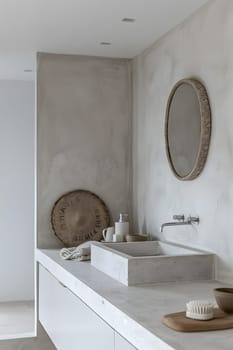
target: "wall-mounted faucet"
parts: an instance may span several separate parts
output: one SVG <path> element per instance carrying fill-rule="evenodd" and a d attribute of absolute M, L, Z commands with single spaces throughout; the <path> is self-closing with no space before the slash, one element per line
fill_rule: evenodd
<path fill-rule="evenodd" d="M 185 216 L 183 215 L 174 215 L 173 218 L 175 221 L 163 223 L 160 228 L 160 232 L 163 232 L 164 227 L 170 226 L 189 225 L 195 224 L 199 224 L 200 220 L 199 221 L 199 217 L 195 217 L 189 216 L 185 221 Z"/>

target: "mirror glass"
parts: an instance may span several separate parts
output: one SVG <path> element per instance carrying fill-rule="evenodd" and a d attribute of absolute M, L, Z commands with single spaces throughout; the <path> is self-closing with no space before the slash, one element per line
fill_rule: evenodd
<path fill-rule="evenodd" d="M 208 151 L 210 137 L 211 123 L 210 109 L 208 99 L 207 93 L 203 85 L 199 81 L 192 79 L 185 79 L 178 82 L 172 90 L 168 101 L 166 117 L 166 128 L 165 132 L 166 138 L 166 143 L 168 159 L 171 167 L 176 177 L 182 180 L 189 180 L 193 179 L 199 175 L 205 163 Z"/>
<path fill-rule="evenodd" d="M 192 86 L 185 83 L 177 88 L 171 102 L 169 115 L 168 132 L 168 140 L 171 158 L 175 170 L 181 177 L 188 175 L 194 167 L 199 148 L 201 128 L 201 121 L 200 108 L 197 95 Z"/>

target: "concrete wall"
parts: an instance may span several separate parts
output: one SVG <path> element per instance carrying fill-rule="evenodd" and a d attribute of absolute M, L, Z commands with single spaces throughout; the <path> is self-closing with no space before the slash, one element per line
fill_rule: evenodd
<path fill-rule="evenodd" d="M 29 300 L 34 299 L 33 290 L 33 284 L 34 280 L 33 276 L 34 264 L 33 258 L 34 252 L 34 136 L 35 120 L 34 83 L 23 81 L 0 81 L 0 152 L 1 166 L 0 197 L 0 279 L 1 283 L 0 292 L 0 301 L 23 300 Z"/>
<path fill-rule="evenodd" d="M 233 210 L 233 55 L 233 2 L 229 0 L 216 0 L 210 2 L 182 24 L 161 39 L 153 46 L 134 60 L 134 73 L 133 164 L 133 189 L 134 219 L 135 229 L 149 232 L 155 236 L 182 243 L 206 248 L 214 251 L 218 254 L 217 265 L 217 278 L 226 281 L 232 281 L 233 275 L 233 230 L 231 226 L 231 221 Z M 165 151 L 164 127 L 166 103 L 171 89 L 178 80 L 186 77 L 196 77 L 204 83 L 208 91 L 212 110 L 213 129 L 209 155 L 203 173 L 194 181 L 183 182 L 176 179 L 170 170 Z M 167 228 L 163 234 L 159 234 L 159 228 L 160 224 L 171 219 L 173 214 L 187 214 L 199 215 L 201 221 L 199 227 Z"/>
<path fill-rule="evenodd" d="M 53 204 L 63 193 L 76 189 L 86 189 L 94 192 L 102 198 L 109 208 L 115 220 L 121 211 L 129 211 L 129 184 L 131 135 L 130 131 L 131 111 L 131 77 L 129 60 L 108 59 L 80 56 L 43 54 L 39 54 L 38 58 L 37 105 L 38 127 L 38 247 L 55 247 L 61 245 L 52 232 L 50 222 L 50 215 Z"/>

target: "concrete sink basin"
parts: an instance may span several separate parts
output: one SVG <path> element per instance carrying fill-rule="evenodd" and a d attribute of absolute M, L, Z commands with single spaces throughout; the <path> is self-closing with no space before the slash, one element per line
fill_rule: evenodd
<path fill-rule="evenodd" d="M 168 242 L 156 241 L 148 241 L 144 242 L 122 243 L 94 243 L 91 247 L 91 264 L 96 268 L 122 283 L 128 286 L 133 285 L 148 283 L 170 282 L 175 281 L 209 280 L 213 279 L 213 262 L 214 254 L 191 248 L 186 247 Z"/>

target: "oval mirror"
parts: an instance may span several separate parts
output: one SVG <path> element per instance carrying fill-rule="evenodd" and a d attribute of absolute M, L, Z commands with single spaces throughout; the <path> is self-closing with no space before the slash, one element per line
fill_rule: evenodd
<path fill-rule="evenodd" d="M 197 177 L 201 172 L 205 164 L 208 152 L 211 132 L 211 112 L 207 93 L 205 87 L 198 81 L 194 79 L 182 79 L 173 88 L 170 94 L 167 105 L 165 132 L 167 157 L 171 168 L 176 177 L 181 180 L 191 180 Z"/>

